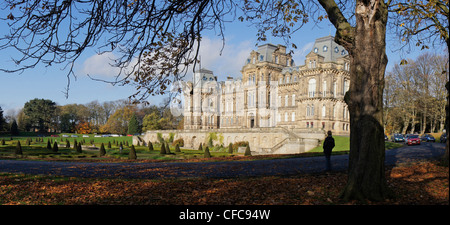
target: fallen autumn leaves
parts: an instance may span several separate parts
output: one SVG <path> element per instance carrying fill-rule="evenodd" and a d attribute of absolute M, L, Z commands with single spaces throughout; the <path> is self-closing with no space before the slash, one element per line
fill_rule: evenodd
<path fill-rule="evenodd" d="M 360 204 L 356 202 L 342 203 L 338 197 L 346 181 L 346 174 L 342 172 L 325 174 L 304 174 L 282 177 L 277 176 L 230 179 L 209 179 L 197 178 L 187 179 L 131 180 L 117 179 L 71 178 L 14 174 L 0 174 L 0 204 L 9 205 L 23 204 L 28 205 L 41 204 L 90 205 L 94 204 L 107 205 L 219 205 L 309 205 Z M 389 186 L 394 192 L 397 198 L 375 203 L 369 202 L 365 204 L 436 205 L 449 205 L 449 174 L 448 167 L 441 166 L 436 162 L 420 162 L 393 168 L 388 168 L 386 172 Z"/>

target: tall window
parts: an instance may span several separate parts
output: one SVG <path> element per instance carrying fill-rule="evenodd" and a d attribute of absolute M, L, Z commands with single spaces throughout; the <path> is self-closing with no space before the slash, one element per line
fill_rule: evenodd
<path fill-rule="evenodd" d="M 288 95 L 285 95 L 285 105 L 283 105 L 287 107 L 288 105 Z"/>
<path fill-rule="evenodd" d="M 292 112 L 292 120 L 294 123 L 295 119 L 295 112 Z"/>
<path fill-rule="evenodd" d="M 293 94 L 292 97 L 292 106 L 295 106 L 295 94 Z"/>
<path fill-rule="evenodd" d="M 322 117 L 325 117 L 326 115 L 326 107 L 324 104 L 322 107 Z"/>
<path fill-rule="evenodd" d="M 310 107 L 311 106 L 307 105 L 306 116 L 310 116 Z"/>
<path fill-rule="evenodd" d="M 315 79 L 311 79 L 309 80 L 308 89 L 308 97 L 314 97 L 316 88 L 316 81 Z"/>
<path fill-rule="evenodd" d="M 337 89 L 337 85 L 336 80 L 333 84 L 333 94 L 336 99 Z"/>
<path fill-rule="evenodd" d="M 285 112 L 285 120 L 287 123 L 288 119 L 288 114 L 289 113 Z"/>
<path fill-rule="evenodd" d="M 323 90 L 323 97 L 326 97 L 327 91 L 327 82 L 325 81 L 323 81 L 323 88 L 322 86 Z"/>

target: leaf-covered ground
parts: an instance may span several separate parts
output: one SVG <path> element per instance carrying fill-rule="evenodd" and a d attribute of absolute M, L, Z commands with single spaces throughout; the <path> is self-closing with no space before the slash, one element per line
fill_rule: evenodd
<path fill-rule="evenodd" d="M 346 182 L 347 176 L 345 172 L 335 172 L 334 173 L 308 174 L 282 177 L 278 176 L 231 179 L 204 179 L 200 178 L 186 179 L 133 180 L 115 179 L 74 178 L 43 176 L 35 176 L 19 174 L 0 174 L 0 205 L 55 205 L 59 204 L 70 205 L 184 205 L 323 205 L 350 204 L 362 204 L 358 202 L 341 202 L 338 197 Z M 449 205 L 449 172 L 448 167 L 441 166 L 436 162 L 418 162 L 387 169 L 386 173 L 389 186 L 397 198 L 387 200 L 383 202 L 367 202 L 363 204 L 416 205 Z"/>

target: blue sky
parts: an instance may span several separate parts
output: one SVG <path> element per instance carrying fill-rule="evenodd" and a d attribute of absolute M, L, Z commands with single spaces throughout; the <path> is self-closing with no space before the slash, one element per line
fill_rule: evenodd
<path fill-rule="evenodd" d="M 100 56 L 95 54 L 95 48 L 85 53 L 78 60 L 75 65 L 76 80 L 71 76 L 69 95 L 67 99 L 64 93 L 67 83 L 67 70 L 63 70 L 64 65 L 56 64 L 50 67 L 40 67 L 20 73 L 8 73 L 0 72 L 0 107 L 6 112 L 10 110 L 18 111 L 28 101 L 35 98 L 49 99 L 60 105 L 64 105 L 73 103 L 84 104 L 96 100 L 100 102 L 126 99 L 136 91 L 132 86 L 114 86 L 110 84 L 91 80 L 86 74 L 102 79 L 113 80 L 116 70 L 108 65 L 108 59 L 115 56 L 106 54 Z M 211 32 L 207 32 L 203 38 L 200 51 L 202 68 L 211 69 L 220 80 L 224 80 L 226 76 L 241 77 L 240 71 L 250 51 L 256 49 L 256 29 L 240 22 L 226 23 L 225 36 L 225 48 L 220 56 L 219 51 L 222 46 L 222 38 Z M 315 39 L 331 34 L 334 36 L 335 29 L 325 20 L 318 24 L 309 23 L 292 36 L 291 42 L 298 46 L 293 55 L 296 65 L 303 65 L 305 56 L 310 52 Z M 388 41 L 387 50 L 389 61 L 387 70 L 401 59 L 398 52 L 392 52 L 396 45 Z M 1 64 L 12 66 L 11 55 L 15 53 L 3 50 L 0 55 Z M 4 36 L 8 28 L 4 21 L 0 21 L 0 35 Z M 268 36 L 268 42 L 275 44 L 284 44 L 283 40 Z M 152 104 L 159 105 L 163 97 L 151 97 L 148 101 Z M 419 53 L 415 50 L 412 54 L 402 56 L 409 58 L 415 58 Z M 1 12 L 0 17 L 6 17 L 3 12 Z"/>

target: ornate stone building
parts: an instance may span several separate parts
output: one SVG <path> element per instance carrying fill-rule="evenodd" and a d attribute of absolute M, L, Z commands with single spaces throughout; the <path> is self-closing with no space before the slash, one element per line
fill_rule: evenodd
<path fill-rule="evenodd" d="M 187 82 L 190 91 L 184 91 L 184 126 L 185 130 L 234 128 L 232 129 L 265 128 L 276 127 L 288 130 L 300 129 L 305 130 L 332 130 L 334 134 L 349 134 L 349 115 L 347 106 L 343 99 L 345 93 L 349 87 L 349 57 L 344 48 L 333 41 L 335 37 L 327 36 L 316 39 L 312 50 L 306 57 L 304 65 L 296 66 L 290 54 L 286 52 L 286 47 L 282 45 L 265 44 L 250 53 L 241 71 L 242 75 L 241 80 L 229 77 L 224 81 L 218 81 L 211 70 L 201 69 L 194 74 L 192 82 Z"/>

